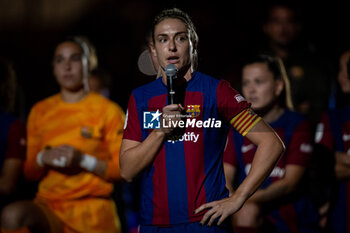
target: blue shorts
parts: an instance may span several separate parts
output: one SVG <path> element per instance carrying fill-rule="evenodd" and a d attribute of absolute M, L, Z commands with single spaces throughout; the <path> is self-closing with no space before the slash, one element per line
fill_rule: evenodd
<path fill-rule="evenodd" d="M 228 227 L 224 226 L 220 226 L 212 225 L 213 226 L 209 227 L 206 225 L 201 226 L 199 221 L 194 223 L 179 224 L 169 227 L 162 227 L 147 225 L 141 225 L 140 228 L 140 233 L 194 233 L 198 232 L 203 233 L 226 233 L 230 232 Z M 224 223 L 221 225 L 225 225 Z"/>

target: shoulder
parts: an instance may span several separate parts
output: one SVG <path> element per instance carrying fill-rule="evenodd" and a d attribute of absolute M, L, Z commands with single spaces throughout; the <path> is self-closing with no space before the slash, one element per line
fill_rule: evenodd
<path fill-rule="evenodd" d="M 17 117 L 9 113 L 0 111 L 0 128 L 3 129 L 4 129 L 14 124 L 15 122 L 20 121 Z"/>
<path fill-rule="evenodd" d="M 40 113 L 44 112 L 48 109 L 53 108 L 51 107 L 57 106 L 57 104 L 61 101 L 60 96 L 60 94 L 56 94 L 54 95 L 53 95 L 37 102 L 35 103 L 31 109 L 31 112 L 36 112 Z"/>
<path fill-rule="evenodd" d="M 349 121 L 350 119 L 350 106 L 346 106 L 348 107 L 340 108 L 339 108 L 328 110 L 326 114 L 330 117 L 334 118 L 334 120 L 338 120 L 343 122 L 345 121 Z"/>
<path fill-rule="evenodd" d="M 97 93 L 92 92 L 90 93 L 89 94 L 89 98 L 88 105 L 98 107 L 100 111 L 117 113 L 123 115 L 124 115 L 124 111 L 123 110 L 118 103 L 115 102 Z"/>
<path fill-rule="evenodd" d="M 218 79 L 206 74 L 201 73 L 197 71 L 193 73 L 193 75 L 190 81 L 189 79 L 188 85 L 186 90 L 188 91 L 205 93 L 209 95 L 216 95 L 221 89 L 226 87 L 224 87 L 227 83 L 223 80 Z"/>
<path fill-rule="evenodd" d="M 166 95 L 168 91 L 167 86 L 162 82 L 162 78 L 161 77 L 149 83 L 144 85 L 137 88 L 132 91 L 131 96 L 135 102 L 137 106 L 147 104 L 150 99 L 159 96 Z"/>
<path fill-rule="evenodd" d="M 165 88 L 165 86 L 162 82 L 162 77 L 160 77 L 155 80 L 151 82 L 144 85 L 140 86 L 136 88 L 132 91 L 132 94 L 136 95 L 139 94 L 151 92 L 149 91 L 152 90 L 156 91 L 162 87 L 162 83 L 163 84 Z"/>
<path fill-rule="evenodd" d="M 213 85 L 216 86 L 222 81 L 224 81 L 203 73 L 197 71 L 192 75 L 194 76 L 192 78 L 194 82 L 198 82 L 205 83 L 209 85 Z"/>
<path fill-rule="evenodd" d="M 293 111 L 289 110 L 285 110 L 285 113 L 283 119 L 286 125 L 290 125 L 290 127 L 294 127 L 296 131 L 297 130 L 303 129 L 306 130 L 310 130 L 311 125 L 310 124 L 309 120 L 303 115 L 300 113 Z"/>
<path fill-rule="evenodd" d="M 300 113 L 298 113 L 298 112 L 286 109 L 284 114 L 285 116 L 288 120 L 292 120 L 296 122 L 307 121 L 306 117 Z"/>

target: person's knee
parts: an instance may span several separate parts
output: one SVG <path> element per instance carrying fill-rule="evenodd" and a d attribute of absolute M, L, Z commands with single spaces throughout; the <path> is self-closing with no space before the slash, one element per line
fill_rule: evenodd
<path fill-rule="evenodd" d="M 24 226 L 25 221 L 27 217 L 30 213 L 27 209 L 23 202 L 16 202 L 6 206 L 2 211 L 1 216 L 1 223 L 3 228 L 11 230 L 12 229 L 16 229 L 21 227 Z"/>

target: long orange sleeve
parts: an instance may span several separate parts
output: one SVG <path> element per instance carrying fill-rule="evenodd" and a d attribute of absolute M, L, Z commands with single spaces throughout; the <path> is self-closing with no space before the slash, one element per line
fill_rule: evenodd
<path fill-rule="evenodd" d="M 119 157 L 121 143 L 123 135 L 123 131 L 125 116 L 123 111 L 118 105 L 117 108 L 109 109 L 106 113 L 106 125 L 105 140 L 108 148 L 109 154 L 107 161 L 107 169 L 105 173 L 105 179 L 110 180 L 115 180 L 120 178 L 120 174 Z"/>
<path fill-rule="evenodd" d="M 41 149 L 41 138 L 39 134 L 39 126 L 36 124 L 40 123 L 37 121 L 39 117 L 42 113 L 40 108 L 36 107 L 34 107 L 31 111 L 28 118 L 27 123 L 27 147 L 26 158 L 24 166 L 24 174 L 26 179 L 31 180 L 38 180 L 44 175 L 45 171 L 45 169 L 37 164 L 37 162 L 36 158 Z"/>

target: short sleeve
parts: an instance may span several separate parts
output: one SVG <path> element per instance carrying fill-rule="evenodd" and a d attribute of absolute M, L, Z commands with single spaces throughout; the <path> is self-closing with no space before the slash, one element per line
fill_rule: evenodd
<path fill-rule="evenodd" d="M 250 105 L 236 90 L 234 90 L 226 80 L 221 80 L 217 88 L 217 102 L 219 111 L 226 121 L 228 122 L 243 110 L 251 106 Z"/>
<path fill-rule="evenodd" d="M 9 129 L 7 140 L 7 146 L 6 151 L 5 158 L 16 158 L 20 159 L 24 161 L 25 160 L 26 148 L 26 134 L 25 125 L 22 121 L 18 120 L 15 120 L 11 125 Z"/>
<path fill-rule="evenodd" d="M 219 111 L 222 115 L 241 135 L 245 136 L 255 124 L 259 122 L 261 118 L 251 110 L 250 105 L 237 91 L 233 89 L 227 81 L 223 80 L 218 84 L 217 95 Z"/>
<path fill-rule="evenodd" d="M 142 142 L 142 135 L 140 125 L 139 117 L 137 109 L 137 107 L 135 99 L 133 95 L 132 94 L 129 100 L 128 106 L 126 114 L 126 122 L 125 120 L 123 139 L 125 139 L 137 141 Z"/>
<path fill-rule="evenodd" d="M 120 176 L 119 155 L 121 143 L 123 132 L 123 127 L 125 119 L 125 115 L 123 111 L 119 105 L 115 103 L 111 103 L 109 108 L 106 110 L 105 131 L 105 142 L 107 146 L 110 153 L 108 160 L 106 160 L 107 164 L 107 169 L 105 173 L 105 178 L 109 180 L 117 180 Z"/>
<path fill-rule="evenodd" d="M 334 146 L 334 139 L 332 134 L 330 125 L 330 121 L 329 117 L 327 113 L 323 113 L 320 121 L 317 125 L 315 135 L 315 140 L 314 138 L 315 144 L 318 144 L 324 146 L 330 150 L 333 150 Z"/>

